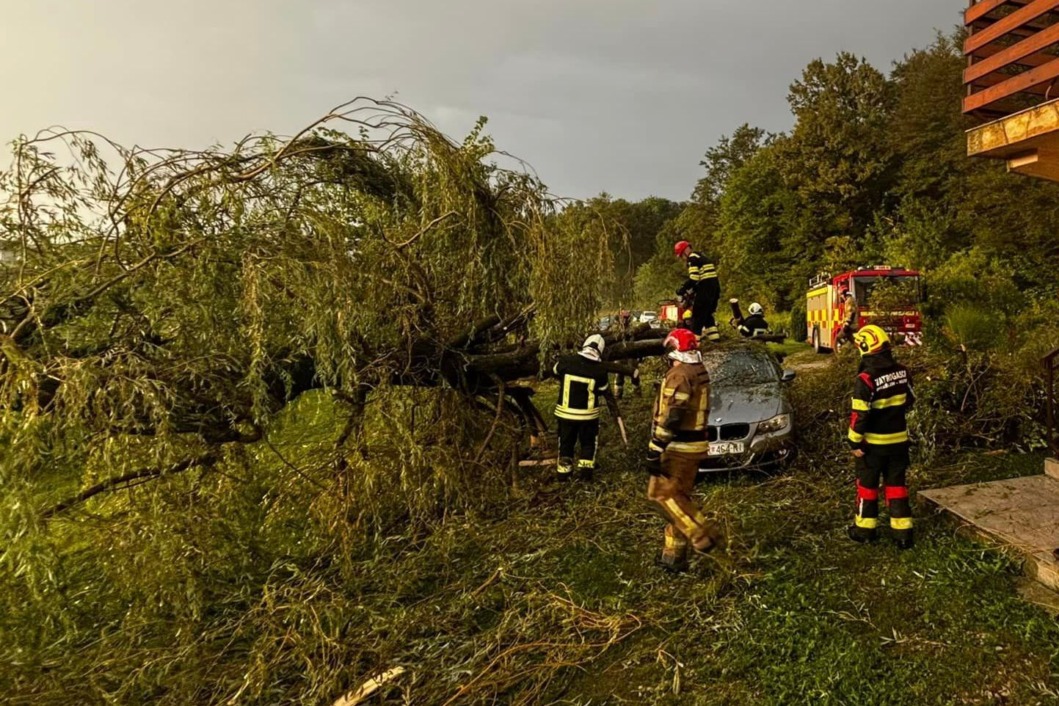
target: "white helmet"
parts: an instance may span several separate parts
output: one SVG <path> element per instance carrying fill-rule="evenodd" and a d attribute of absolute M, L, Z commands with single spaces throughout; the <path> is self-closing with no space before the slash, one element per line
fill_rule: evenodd
<path fill-rule="evenodd" d="M 600 361 L 605 347 L 605 339 L 599 334 L 593 334 L 584 341 L 580 355 L 586 358 L 596 361 Z"/>
<path fill-rule="evenodd" d="M 749 307 L 749 313 L 752 315 L 762 315 L 764 310 L 761 304 L 754 302 Z"/>

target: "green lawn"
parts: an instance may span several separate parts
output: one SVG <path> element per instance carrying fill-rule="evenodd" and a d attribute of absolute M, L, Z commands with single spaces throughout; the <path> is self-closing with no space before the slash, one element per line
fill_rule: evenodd
<path fill-rule="evenodd" d="M 970 539 L 946 518 L 917 509 L 918 545 L 902 554 L 884 541 L 875 547 L 852 544 L 843 534 L 853 509 L 853 477 L 849 465 L 821 452 L 818 438 L 783 475 L 708 478 L 698 488 L 707 513 L 725 524 L 731 540 L 727 552 L 698 560 L 687 575 L 670 577 L 653 566 L 664 524 L 645 500 L 646 476 L 637 468 L 647 437 L 650 377 L 642 394 L 623 400 L 634 446 L 622 449 L 611 420 L 605 419 L 599 478 L 594 484 L 556 485 L 545 469 L 521 470 L 507 504 L 483 512 L 454 514 L 432 532 L 377 537 L 340 564 L 294 542 L 285 557 L 269 559 L 267 553 L 300 527 L 297 503 L 270 518 L 245 544 L 272 564 L 264 575 L 248 564 L 246 577 L 208 597 L 184 653 L 168 649 L 167 626 L 157 625 L 158 642 L 136 647 L 144 665 L 135 693 L 160 704 L 174 703 L 173 683 L 199 684 L 201 703 L 228 703 L 245 678 L 270 687 L 244 693 L 232 704 L 329 703 L 373 673 L 399 665 L 408 671 L 372 698 L 386 704 L 896 704 L 1059 704 L 1059 624 L 1045 610 L 1020 598 L 1021 567 L 1017 558 Z M 104 667 L 112 672 L 66 673 L 60 644 L 37 661 L 53 671 L 39 682 L 65 685 L 9 694 L 11 703 L 102 703 L 97 686 L 119 687 L 130 665 Z M 1039 471 L 1041 457 L 975 453 L 937 461 L 912 473 L 912 489 Z M 321 400 L 309 400 L 271 440 L 291 461 L 302 462 L 331 437 L 308 432 L 329 426 Z M 78 649 L 93 649 L 98 635 L 116 635 L 123 623 L 113 623 L 87 631 Z M 808 390 L 819 368 L 811 368 L 794 385 Z M 552 391 L 544 385 L 536 401 L 545 410 Z M 234 633 L 216 626 L 238 624 Z"/>
<path fill-rule="evenodd" d="M 418 553 L 404 556 L 401 572 L 422 565 L 430 577 L 402 599 L 418 608 L 405 619 L 417 622 L 424 613 L 446 626 L 446 644 L 461 646 L 444 661 L 452 669 L 420 694 L 428 704 L 469 684 L 467 696 L 517 703 L 804 704 L 1053 704 L 1059 697 L 1059 624 L 1043 610 L 1020 599 L 1017 589 L 1022 574 L 1019 560 L 968 538 L 944 517 L 917 508 L 918 546 L 902 554 L 887 543 L 863 547 L 847 541 L 844 531 L 853 510 L 852 469 L 815 463 L 810 455 L 787 473 L 774 477 L 740 476 L 707 480 L 698 487 L 706 510 L 727 525 L 732 544 L 725 554 L 700 560 L 686 576 L 670 577 L 653 567 L 663 524 L 643 498 L 647 479 L 635 468 L 645 441 L 648 395 L 623 401 L 636 437 L 632 451 L 623 450 L 606 420 L 601 477 L 594 485 L 552 486 L 545 471 L 525 472 L 520 479 L 521 496 L 506 518 L 451 526 Z M 913 472 L 913 488 L 1039 472 L 1041 457 L 973 454 L 945 460 Z M 414 641 L 395 651 L 394 660 L 417 662 L 424 657 Z M 462 560 L 438 582 L 437 556 L 454 553 Z"/>

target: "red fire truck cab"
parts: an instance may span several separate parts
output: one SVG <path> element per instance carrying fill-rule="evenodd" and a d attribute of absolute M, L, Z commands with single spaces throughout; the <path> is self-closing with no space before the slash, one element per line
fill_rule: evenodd
<path fill-rule="evenodd" d="M 920 345 L 922 340 L 922 320 L 919 308 L 923 296 L 919 272 L 898 267 L 872 266 L 863 267 L 836 275 L 822 274 L 810 280 L 807 296 L 807 338 L 818 352 L 836 349 L 840 344 L 842 325 L 847 316 L 841 294 L 843 288 L 848 287 L 855 297 L 858 309 L 856 318 L 858 328 L 871 324 L 880 325 L 899 344 Z"/>

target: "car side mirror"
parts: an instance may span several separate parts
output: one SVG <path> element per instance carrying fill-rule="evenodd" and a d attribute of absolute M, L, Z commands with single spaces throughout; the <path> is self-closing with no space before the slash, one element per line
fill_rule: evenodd
<path fill-rule="evenodd" d="M 794 370 L 786 369 L 782 371 L 781 382 L 786 383 L 792 382 L 796 378 L 797 374 Z"/>

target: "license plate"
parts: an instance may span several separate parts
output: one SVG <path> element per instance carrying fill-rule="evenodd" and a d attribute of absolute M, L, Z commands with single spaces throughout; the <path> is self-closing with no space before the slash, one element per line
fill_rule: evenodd
<path fill-rule="evenodd" d="M 743 442 L 714 442 L 709 445 L 708 456 L 718 456 L 742 454 L 745 449 Z"/>

